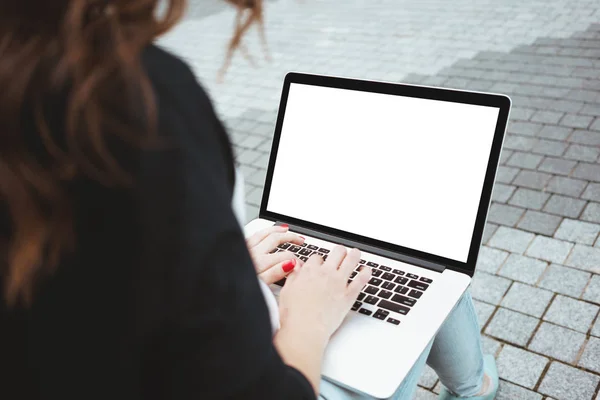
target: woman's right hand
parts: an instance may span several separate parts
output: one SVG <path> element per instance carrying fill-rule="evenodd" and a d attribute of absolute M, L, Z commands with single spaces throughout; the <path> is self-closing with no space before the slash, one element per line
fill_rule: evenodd
<path fill-rule="evenodd" d="M 294 330 L 298 329 L 304 331 L 308 329 L 314 332 L 321 332 L 328 340 L 340 325 L 359 295 L 360 291 L 368 282 L 371 276 L 370 268 L 364 268 L 357 274 L 352 282 L 348 285 L 348 279 L 360 260 L 360 251 L 356 249 L 348 251 L 343 246 L 336 246 L 331 252 L 325 262 L 320 256 L 314 255 L 301 267 L 296 269 L 289 275 L 285 284 L 280 293 L 279 300 L 281 326 Z"/>

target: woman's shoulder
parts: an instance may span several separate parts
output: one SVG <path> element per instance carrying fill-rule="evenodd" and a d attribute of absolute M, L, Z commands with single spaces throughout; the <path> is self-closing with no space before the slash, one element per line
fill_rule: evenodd
<path fill-rule="evenodd" d="M 155 44 L 151 44 L 144 49 L 141 56 L 142 63 L 149 75 L 161 74 L 165 72 L 178 72 L 181 74 L 194 76 L 188 64 L 179 57 L 165 49 Z M 175 77 L 179 77 L 177 74 Z"/>
<path fill-rule="evenodd" d="M 141 55 L 142 64 L 154 90 L 159 107 L 168 106 L 168 108 L 176 107 L 184 115 L 196 119 L 195 123 L 210 121 L 208 125 L 213 129 L 216 121 L 218 131 L 222 131 L 222 127 L 216 115 L 209 97 L 189 65 L 179 57 L 156 45 L 149 45 Z"/>
<path fill-rule="evenodd" d="M 203 157 L 208 158 L 220 163 L 220 168 L 225 175 L 231 190 L 234 180 L 234 162 L 231 144 L 223 126 L 216 114 L 209 97 L 186 62 L 168 51 L 156 45 L 149 45 L 142 54 L 142 63 L 153 87 L 158 106 L 161 130 L 169 131 L 168 136 L 176 135 L 178 142 L 191 151 L 203 153 Z"/>
<path fill-rule="evenodd" d="M 208 98 L 190 67 L 186 62 L 176 55 L 154 44 L 145 48 L 141 56 L 142 65 L 150 80 L 155 88 L 160 91 L 168 90 L 178 96 L 196 96 L 200 95 L 207 102 Z"/>

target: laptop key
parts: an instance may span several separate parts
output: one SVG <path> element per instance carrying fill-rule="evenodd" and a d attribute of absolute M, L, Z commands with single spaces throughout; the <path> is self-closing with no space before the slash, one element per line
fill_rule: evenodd
<path fill-rule="evenodd" d="M 322 253 L 327 254 L 331 251 L 330 250 L 323 248 L 319 248 L 318 251 Z"/>
<path fill-rule="evenodd" d="M 362 305 L 362 303 L 358 301 L 355 301 L 354 305 L 352 306 L 351 310 L 354 311 L 358 310 Z"/>
<path fill-rule="evenodd" d="M 319 248 L 318 246 L 312 245 L 308 245 L 308 247 L 307 245 L 308 249 L 314 250 L 318 250 Z"/>
<path fill-rule="evenodd" d="M 374 267 L 378 267 L 379 265 L 379 264 L 372 262 L 367 262 L 367 266 Z"/>
<path fill-rule="evenodd" d="M 408 294 L 408 296 L 410 296 L 414 298 L 418 299 L 422 296 L 422 292 L 420 292 L 416 290 L 412 289 Z"/>
<path fill-rule="evenodd" d="M 313 254 L 315 254 L 322 258 L 325 256 L 323 253 L 313 252 Z"/>
<path fill-rule="evenodd" d="M 403 285 L 407 283 L 408 281 L 408 279 L 404 277 L 398 277 L 393 281 L 396 283 Z"/>
<path fill-rule="evenodd" d="M 401 305 L 392 302 L 387 300 L 381 300 L 378 306 L 385 309 L 398 313 L 405 315 L 410 311 L 410 309 Z"/>
<path fill-rule="evenodd" d="M 377 277 L 379 277 L 382 273 L 382 271 L 380 270 L 372 269 L 372 276 Z"/>
<path fill-rule="evenodd" d="M 413 279 L 418 279 L 419 277 L 419 276 L 409 273 L 405 275 L 408 276 L 406 277 Z"/>
<path fill-rule="evenodd" d="M 390 290 L 393 290 L 396 285 L 394 283 L 388 282 L 387 281 L 383 283 L 382 288 Z"/>
<path fill-rule="evenodd" d="M 392 295 L 393 293 L 389 291 L 383 290 L 382 290 L 378 293 L 378 297 L 384 298 L 385 299 L 389 299 Z"/>
<path fill-rule="evenodd" d="M 276 248 L 274 249 L 273 250 L 269 252 L 269 254 L 273 254 L 278 252 L 280 250 Z"/>
<path fill-rule="evenodd" d="M 359 311 L 359 313 L 363 314 L 368 316 L 372 314 L 373 313 L 369 310 L 364 308 L 361 308 Z"/>
<path fill-rule="evenodd" d="M 362 259 L 360 259 L 359 262 L 359 264 L 365 264 L 366 261 Z"/>
<path fill-rule="evenodd" d="M 304 248 L 302 249 L 298 252 L 298 254 L 306 256 L 308 256 L 313 252 L 307 248 Z"/>
<path fill-rule="evenodd" d="M 391 268 L 384 265 L 380 265 L 379 268 L 380 269 L 385 271 L 388 272 L 392 270 Z"/>
<path fill-rule="evenodd" d="M 364 300 L 362 299 L 366 296 L 365 293 L 361 292 L 360 294 L 359 292 L 358 299 L 359 300 Z"/>
<path fill-rule="evenodd" d="M 364 299 L 365 303 L 366 303 L 374 305 L 375 304 L 380 300 L 373 296 L 367 296 L 365 300 Z"/>
<path fill-rule="evenodd" d="M 378 319 L 381 320 L 385 320 L 386 316 L 382 314 L 380 314 L 376 312 L 373 316 L 373 317 Z"/>
<path fill-rule="evenodd" d="M 414 299 L 403 296 L 397 294 L 393 296 L 393 297 L 391 300 L 398 303 L 408 306 L 412 306 L 417 302 Z"/>
<path fill-rule="evenodd" d="M 298 245 L 301 247 L 307 247 L 307 243 L 303 243 Z"/>
<path fill-rule="evenodd" d="M 301 256 L 299 257 L 300 259 L 301 260 L 305 262 L 308 261 L 308 257 L 304 256 Z"/>
<path fill-rule="evenodd" d="M 282 244 L 281 244 L 277 247 L 284 250 L 291 246 L 291 243 L 284 243 Z"/>
<path fill-rule="evenodd" d="M 418 281 L 412 280 L 408 283 L 407 287 L 408 286 L 422 291 L 424 291 L 430 286 L 426 284 Z"/>
<path fill-rule="evenodd" d="M 372 286 L 368 286 L 365 290 L 364 288 L 364 292 L 368 294 L 375 294 L 380 290 L 376 287 Z"/>
<path fill-rule="evenodd" d="M 398 286 L 395 290 L 395 292 L 402 294 L 405 294 L 410 290 L 406 287 L 402 286 Z"/>
<path fill-rule="evenodd" d="M 382 277 L 384 279 L 388 281 L 392 281 L 395 277 L 396 276 L 388 272 L 385 272 Z"/>
<path fill-rule="evenodd" d="M 381 309 L 378 309 L 376 312 L 376 314 L 380 314 L 385 316 L 389 315 L 389 311 Z"/>
<path fill-rule="evenodd" d="M 357 274 L 356 270 L 355 272 L 354 270 L 350 276 L 350 278 L 354 278 Z"/>
<path fill-rule="evenodd" d="M 431 284 L 433 282 L 432 279 L 427 278 L 423 277 L 422 276 L 419 280 L 428 284 Z"/>
<path fill-rule="evenodd" d="M 327 260 L 328 255 L 326 254 L 322 257 L 324 261 Z"/>
<path fill-rule="evenodd" d="M 291 246 L 286 250 L 291 252 L 293 253 L 297 253 L 300 249 L 301 251 L 301 247 L 296 245 L 293 245 Z"/>
<path fill-rule="evenodd" d="M 404 275 L 404 271 L 402 271 L 398 269 L 393 269 L 393 271 L 392 272 L 398 275 Z"/>
<path fill-rule="evenodd" d="M 389 318 L 388 317 L 387 322 L 397 325 L 401 324 L 400 323 L 400 321 L 393 318 Z"/>
<path fill-rule="evenodd" d="M 371 279 L 368 283 L 372 285 L 379 286 L 382 282 L 382 280 L 377 278 L 371 278 Z"/>

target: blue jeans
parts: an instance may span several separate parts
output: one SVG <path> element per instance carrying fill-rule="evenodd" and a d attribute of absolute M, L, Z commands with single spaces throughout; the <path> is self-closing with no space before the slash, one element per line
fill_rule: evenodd
<path fill-rule="evenodd" d="M 479 392 L 483 381 L 483 357 L 481 345 L 480 328 L 470 293 L 466 292 L 443 324 L 435 337 L 422 354 L 403 381 L 398 389 L 391 399 L 398 400 L 411 400 L 416 390 L 417 384 L 426 363 L 435 370 L 444 386 L 457 395 L 464 397 L 473 396 Z M 370 397 L 358 394 L 337 386 L 327 381 L 321 380 L 321 399 L 332 400 L 370 399 Z"/>

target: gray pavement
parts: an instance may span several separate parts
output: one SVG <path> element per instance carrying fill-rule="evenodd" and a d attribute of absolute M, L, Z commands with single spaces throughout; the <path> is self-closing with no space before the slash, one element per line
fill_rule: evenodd
<path fill-rule="evenodd" d="M 234 10 L 215 1 L 192 1 L 188 17 L 159 43 L 186 58 L 215 102 L 217 111 L 231 134 L 238 164 L 246 176 L 248 218 L 256 217 L 262 192 L 282 80 L 288 70 L 507 93 L 514 102 L 478 268 L 472 287 L 484 339 L 484 349 L 496 355 L 502 380 L 498 399 L 600 400 L 600 73 L 600 5 L 595 0 L 505 1 L 454 1 L 356 0 L 348 3 L 331 0 L 283 0 L 266 3 L 266 30 L 272 62 L 265 62 L 256 31 L 251 31 L 245 40 L 256 65 L 237 55 L 222 85 L 215 82 L 233 26 Z M 421 380 L 417 399 L 435 399 L 441 385 L 434 372 L 428 369 Z"/>

